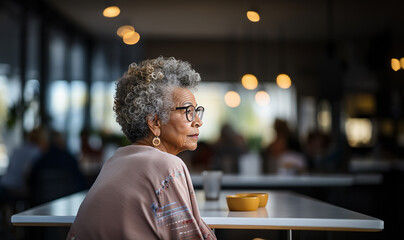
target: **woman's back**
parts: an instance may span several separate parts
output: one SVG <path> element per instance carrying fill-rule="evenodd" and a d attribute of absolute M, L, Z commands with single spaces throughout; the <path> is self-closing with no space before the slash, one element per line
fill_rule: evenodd
<path fill-rule="evenodd" d="M 176 156 L 162 152 L 152 147 L 136 145 L 131 145 L 117 150 L 113 157 L 106 162 L 99 176 L 81 206 L 68 238 L 77 237 L 74 239 L 176 239 L 179 235 L 187 232 L 191 234 L 190 237 L 204 238 L 203 235 L 209 236 L 210 230 L 200 219 L 199 213 L 188 172 L 184 163 Z"/>

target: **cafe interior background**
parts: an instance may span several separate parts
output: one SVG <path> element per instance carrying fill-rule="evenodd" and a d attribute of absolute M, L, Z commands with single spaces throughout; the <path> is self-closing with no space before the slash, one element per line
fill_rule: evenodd
<path fill-rule="evenodd" d="M 200 131 L 199 150 L 180 154 L 193 175 L 205 169 L 221 169 L 226 174 L 253 175 L 270 174 L 288 177 L 299 175 L 361 174 L 376 177 L 377 181 L 347 188 L 283 187 L 344 207 L 385 220 L 385 231 L 378 233 L 352 236 L 357 239 L 385 239 L 398 233 L 403 199 L 404 141 L 404 34 L 403 1 L 395 0 L 331 0 L 211 1 L 140 1 L 114 0 L 110 1 L 0 0 L 0 164 L 1 176 L 7 171 L 9 156 L 16 147 L 24 143 L 24 136 L 35 128 L 44 126 L 63 135 L 66 141 L 66 150 L 75 157 L 90 187 L 102 164 L 117 147 L 128 144 L 115 120 L 112 108 L 115 82 L 126 70 L 130 63 L 163 55 L 189 61 L 201 75 L 202 83 L 195 93 L 198 103 L 205 107 L 204 124 Z M 268 166 L 266 155 L 268 146 L 276 140 L 277 134 L 274 127 L 277 122 L 288 129 L 289 137 L 294 140 L 293 151 L 305 167 L 299 171 L 277 171 Z M 8 225 L 5 213 L 11 209 L 3 207 L 1 236 L 22 240 L 23 232 Z M 103 12 L 107 6 L 118 6 L 121 12 L 115 17 L 104 17 Z M 254 11 L 259 14 L 259 21 L 247 19 L 247 11 Z M 29 204 L 12 205 L 11 210 L 22 209 Z M 122 35 L 122 27 L 129 24 L 129 34 Z"/>

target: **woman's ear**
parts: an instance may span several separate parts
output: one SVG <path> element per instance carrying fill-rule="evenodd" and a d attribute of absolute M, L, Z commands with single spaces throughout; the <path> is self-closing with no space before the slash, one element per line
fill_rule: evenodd
<path fill-rule="evenodd" d="M 161 122 L 157 115 L 156 115 L 152 118 L 147 117 L 147 124 L 151 132 L 152 132 L 154 136 L 160 136 L 161 132 Z"/>

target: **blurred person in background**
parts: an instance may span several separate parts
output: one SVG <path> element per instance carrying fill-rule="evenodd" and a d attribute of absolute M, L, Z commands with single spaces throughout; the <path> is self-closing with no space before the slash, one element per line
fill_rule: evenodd
<path fill-rule="evenodd" d="M 236 132 L 230 124 L 226 123 L 221 127 L 221 133 L 219 138 L 213 145 L 214 152 L 213 161 L 213 169 L 217 170 L 221 170 L 225 173 L 239 173 L 239 160 L 240 156 L 247 152 L 246 144 L 244 139 L 241 135 Z"/>
<path fill-rule="evenodd" d="M 85 175 L 86 179 L 88 185 L 92 185 L 97 177 L 101 169 L 104 159 L 104 144 L 102 138 L 96 135 L 92 135 L 88 129 L 84 128 L 80 133 L 80 151 L 78 155 L 79 163 L 80 168 L 84 175 Z M 115 149 L 115 147 L 112 148 Z"/>
<path fill-rule="evenodd" d="M 54 131 L 52 131 L 50 135 L 50 142 L 48 150 L 34 163 L 28 179 L 30 187 L 32 204 L 36 205 L 44 203 L 84 189 L 87 187 L 84 176 L 82 174 L 79 168 L 77 159 L 73 157 L 74 156 L 67 151 L 65 136 L 61 133 Z"/>
<path fill-rule="evenodd" d="M 329 151 L 330 141 L 331 141 L 330 136 L 317 130 L 309 132 L 307 138 L 306 143 L 304 147 L 304 150 L 307 160 L 309 172 L 322 172 L 325 170 L 327 163 L 326 163 L 328 151 Z"/>
<path fill-rule="evenodd" d="M 93 146 L 96 145 L 91 143 L 90 133 L 87 129 L 83 129 L 80 133 L 80 142 L 81 140 L 80 151 L 79 160 L 82 162 L 102 162 L 103 146 L 102 142 L 101 140 L 99 146 Z"/>
<path fill-rule="evenodd" d="M 191 155 L 191 160 L 192 168 L 193 172 L 198 173 L 199 173 L 204 170 L 210 169 L 212 162 L 213 157 L 214 155 L 212 147 L 209 143 L 204 141 L 200 141 L 199 143 L 198 141 L 198 147 Z"/>
<path fill-rule="evenodd" d="M 202 125 L 203 107 L 198 105 L 191 90 L 195 88 L 201 80 L 199 74 L 192 69 L 189 63 L 171 58 L 159 58 L 146 60 L 138 64 L 132 63 L 123 77 L 117 81 L 114 105 L 114 110 L 117 116 L 117 120 L 126 136 L 132 144 L 124 147 L 118 148 L 112 157 L 104 163 L 101 172 L 80 207 L 74 222 L 66 239 L 98 239 L 216 239 L 215 235 L 203 221 L 200 215 L 188 169 L 182 160 L 175 155 L 185 150 L 196 150 L 199 130 Z"/>
<path fill-rule="evenodd" d="M 34 164 L 37 160 L 48 148 L 48 134 L 46 128 L 40 127 L 33 130 L 27 134 L 26 139 L 22 145 L 13 150 L 10 156 L 8 168 L 6 174 L 1 178 L 0 193 L 0 198 L 2 202 L 10 201 L 27 198 L 29 193 L 29 188 L 27 183 L 27 179 L 31 171 Z"/>
<path fill-rule="evenodd" d="M 348 163 L 351 153 L 345 149 L 349 149 L 346 139 L 342 138 L 337 141 L 329 134 L 324 133 L 317 130 L 309 132 L 304 149 L 305 155 L 308 162 L 308 167 L 309 171 L 314 172 L 326 173 L 343 172 L 348 172 Z"/>
<path fill-rule="evenodd" d="M 276 119 L 274 123 L 274 128 L 276 135 L 275 140 L 271 143 L 264 149 L 262 153 L 263 159 L 263 167 L 264 172 L 269 173 L 274 173 L 282 175 L 292 175 L 301 173 L 307 171 L 307 166 L 305 158 L 301 151 L 299 142 L 296 139 L 293 134 L 290 130 L 288 125 L 286 121 L 281 119 Z"/>

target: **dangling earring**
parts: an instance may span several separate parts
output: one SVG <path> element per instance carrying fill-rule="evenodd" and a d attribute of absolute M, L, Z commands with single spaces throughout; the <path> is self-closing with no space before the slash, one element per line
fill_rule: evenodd
<path fill-rule="evenodd" d="M 157 136 L 155 136 L 152 141 L 152 143 L 155 147 L 159 146 L 161 142 L 159 137 Z"/>

